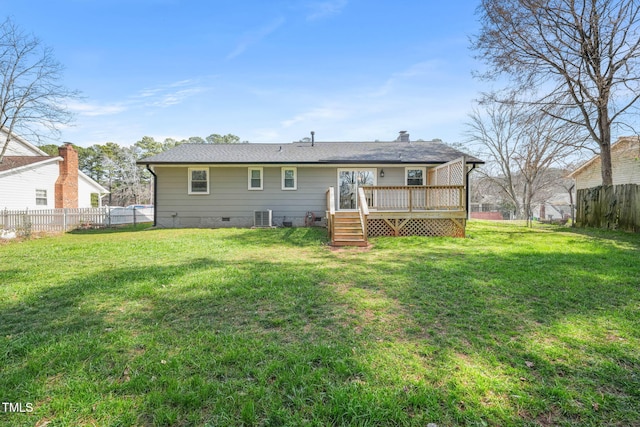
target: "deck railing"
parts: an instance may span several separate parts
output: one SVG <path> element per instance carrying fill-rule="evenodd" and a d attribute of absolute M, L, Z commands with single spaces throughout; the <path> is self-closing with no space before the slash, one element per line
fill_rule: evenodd
<path fill-rule="evenodd" d="M 462 211 L 466 209 L 466 204 L 464 186 L 460 186 L 438 185 L 439 186 L 367 186 L 362 188 L 370 209 L 382 211 L 427 211 L 434 210 L 457 211 Z"/>
<path fill-rule="evenodd" d="M 329 187 L 326 193 L 327 205 L 327 227 L 330 239 L 334 238 L 333 237 L 333 227 L 336 209 L 335 204 L 335 196 L 334 187 Z"/>

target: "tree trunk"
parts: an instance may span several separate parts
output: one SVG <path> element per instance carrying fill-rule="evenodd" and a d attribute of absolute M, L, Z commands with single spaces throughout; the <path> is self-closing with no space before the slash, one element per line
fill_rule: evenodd
<path fill-rule="evenodd" d="M 600 107 L 598 112 L 599 118 L 598 126 L 600 133 L 600 142 L 599 140 L 600 149 L 601 169 L 602 185 L 613 185 L 612 176 L 611 147 L 611 130 L 608 113 L 608 108 L 606 105 Z"/>

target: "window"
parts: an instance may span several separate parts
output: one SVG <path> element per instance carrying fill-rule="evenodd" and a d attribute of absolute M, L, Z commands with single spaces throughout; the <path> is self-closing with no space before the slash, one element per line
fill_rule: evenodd
<path fill-rule="evenodd" d="M 209 168 L 188 168 L 189 177 L 189 181 L 188 194 L 209 194 Z"/>
<path fill-rule="evenodd" d="M 47 190 L 40 189 L 36 189 L 36 205 L 42 206 L 46 206 L 48 205 L 47 194 Z"/>
<path fill-rule="evenodd" d="M 263 167 L 258 167 L 254 168 L 248 168 L 248 190 L 263 190 Z"/>
<path fill-rule="evenodd" d="M 282 190 L 297 190 L 297 168 L 293 167 L 284 167 L 281 169 L 282 179 Z"/>
<path fill-rule="evenodd" d="M 416 167 L 412 168 L 406 168 L 406 186 L 419 186 L 426 185 L 425 179 L 426 175 L 426 168 L 422 167 Z"/>

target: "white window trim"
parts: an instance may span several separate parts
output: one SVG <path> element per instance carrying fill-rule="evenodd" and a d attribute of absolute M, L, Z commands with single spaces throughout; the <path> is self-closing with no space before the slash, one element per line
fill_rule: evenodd
<path fill-rule="evenodd" d="M 292 191 L 297 190 L 297 167 L 282 167 L 281 170 L 281 189 L 284 191 Z M 286 175 L 285 174 L 287 170 L 292 170 L 293 172 L 294 187 L 285 187 L 285 179 Z"/>
<path fill-rule="evenodd" d="M 45 189 L 36 189 L 36 205 L 39 206 L 48 206 L 48 197 L 47 190 Z M 40 204 L 39 205 L 38 200 L 41 199 L 45 201 L 45 203 L 44 204 Z M 42 195 L 44 196 L 38 197 L 38 192 L 43 192 L 44 194 Z"/>
<path fill-rule="evenodd" d="M 209 168 L 188 168 L 188 195 L 208 195 L 210 191 L 210 172 Z M 206 171 L 206 184 L 207 182 L 206 192 L 201 192 L 197 191 L 197 192 L 192 191 L 192 171 Z"/>
<path fill-rule="evenodd" d="M 253 191 L 258 191 L 263 190 L 264 186 L 264 176 L 263 167 L 249 167 L 248 170 L 248 190 Z M 252 187 L 251 183 L 252 179 L 252 171 L 254 171 L 257 170 L 260 172 L 260 187 Z"/>
<path fill-rule="evenodd" d="M 425 167 L 405 167 L 405 171 L 404 175 L 405 179 L 405 186 L 408 186 L 408 171 L 411 170 L 421 170 L 423 173 L 423 186 L 427 185 L 427 168 Z"/>

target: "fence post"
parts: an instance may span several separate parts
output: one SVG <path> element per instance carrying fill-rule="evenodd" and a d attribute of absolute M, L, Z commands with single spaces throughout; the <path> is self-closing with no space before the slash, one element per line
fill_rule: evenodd
<path fill-rule="evenodd" d="M 135 228 L 137 224 L 136 221 L 136 212 L 137 210 L 135 206 L 133 208 L 133 222 L 134 228 Z"/>

